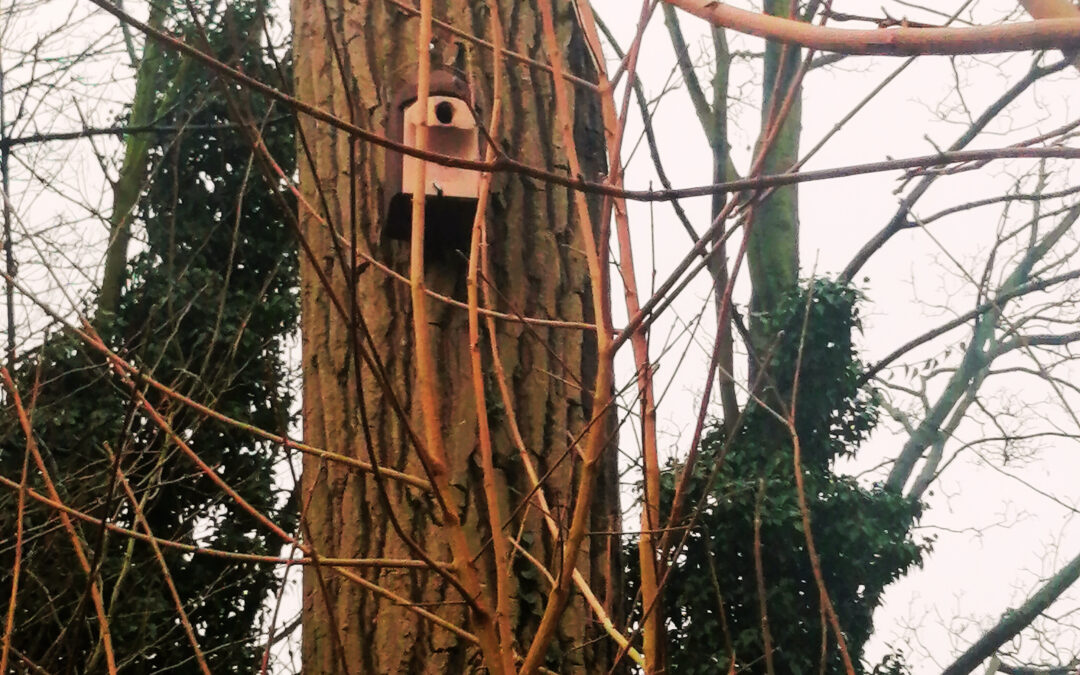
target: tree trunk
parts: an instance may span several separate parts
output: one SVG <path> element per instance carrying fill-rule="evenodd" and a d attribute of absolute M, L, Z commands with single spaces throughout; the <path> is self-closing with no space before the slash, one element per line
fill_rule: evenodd
<path fill-rule="evenodd" d="M 778 187 L 755 208 L 747 255 L 747 261 L 752 283 L 750 330 L 754 352 L 759 359 L 765 355 L 774 336 L 764 334 L 762 318 L 775 310 L 781 298 L 795 288 L 798 280 L 799 256 L 798 185 Z M 799 69 L 801 51 L 797 48 L 770 41 L 765 45 L 761 143 L 768 137 L 770 126 L 782 111 L 785 99 Z M 764 175 L 787 172 L 797 161 L 801 128 L 801 87 L 794 92 L 791 106 L 765 157 L 761 170 Z M 787 0 L 766 0 L 765 9 L 768 14 L 790 17 L 792 4 Z M 750 362 L 751 382 L 758 365 Z"/>
<path fill-rule="evenodd" d="M 369 367 L 353 363 L 355 321 L 336 308 L 330 292 L 351 312 L 349 244 L 407 276 L 409 244 L 384 237 L 384 150 L 358 141 L 351 161 L 349 135 L 302 117 L 302 130 L 314 161 L 300 160 L 302 195 L 320 214 L 300 206 L 301 231 L 332 289 L 325 289 L 310 258 L 302 264 L 304 432 L 307 443 L 364 460 L 421 477 L 424 473 L 406 424 L 423 436 L 408 285 L 371 265 L 355 278 L 355 304 L 406 418 L 401 416 Z M 386 0 L 331 1 L 293 0 L 296 96 L 362 127 L 384 133 L 394 93 L 415 74 L 417 17 Z M 490 272 L 488 295 L 497 310 L 545 319 L 591 322 L 591 297 L 577 219 L 567 190 L 517 175 L 495 175 L 487 214 Z M 303 661 L 305 673 L 462 673 L 483 670 L 477 646 L 344 577 L 324 565 L 304 569 Z M 587 330 L 496 320 L 495 338 L 522 438 L 540 475 L 553 471 L 544 487 L 549 506 L 562 524 L 569 518 L 577 455 L 569 446 L 590 416 L 597 359 L 595 334 Z M 479 465 L 476 412 L 471 386 L 467 311 L 429 297 L 428 308 L 439 378 L 441 415 L 453 486 L 460 489 L 456 508 L 491 596 L 495 579 Z M 303 464 L 304 538 L 322 557 L 417 559 L 417 554 L 395 533 L 373 476 L 309 456 Z M 498 148 L 533 165 L 559 170 L 567 165 L 556 134 L 551 74 L 508 59 Z M 507 414 L 493 376 L 486 387 L 502 514 L 513 515 L 507 531 L 550 569 L 558 569 L 559 551 L 535 507 L 516 511 L 531 489 L 509 431 Z M 488 40 L 488 10 L 499 4 L 508 49 L 545 62 L 539 12 L 534 1 L 484 3 L 448 0 L 436 4 L 435 18 Z M 387 568 L 354 572 L 469 631 L 472 618 L 458 590 L 429 568 Z M 568 608 L 548 665 L 559 672 L 607 672 L 611 653 L 582 601 L 575 601 Z M 472 84 L 477 118 L 487 125 L 491 112 L 493 53 L 436 26 L 431 54 L 433 69 L 453 69 Z M 387 480 L 388 500 L 406 534 L 438 562 L 451 561 L 448 538 L 432 495 Z M 526 652 L 550 586 L 520 554 L 512 564 L 510 620 L 519 654 Z M 592 536 L 578 567 L 615 613 L 621 593 L 617 537 Z M 596 94 L 578 87 L 575 93 L 576 138 L 585 169 L 599 176 L 603 168 L 603 139 Z M 466 255 L 445 249 L 428 255 L 426 284 L 430 291 L 465 300 Z M 619 530 L 615 452 L 609 452 L 591 528 L 595 532 Z M 569 63 L 586 77 L 588 61 L 569 2 L 555 2 L 561 44 L 568 45 Z"/>
<path fill-rule="evenodd" d="M 98 300 L 98 312 L 104 320 L 115 314 L 127 276 L 127 255 L 131 234 L 131 224 L 138 200 L 145 184 L 151 135 L 137 133 L 126 137 L 124 157 L 117 179 L 113 184 L 113 203 L 109 221 L 109 236 L 103 269 L 103 278 Z M 135 93 L 128 124 L 132 127 L 142 127 L 153 123 L 156 115 L 164 107 L 156 105 L 157 79 L 161 63 L 162 52 L 157 42 L 147 39 L 144 45 L 142 59 L 139 63 L 135 83 Z M 167 15 L 166 6 L 155 4 L 150 7 L 148 23 L 152 28 L 162 29 Z"/>

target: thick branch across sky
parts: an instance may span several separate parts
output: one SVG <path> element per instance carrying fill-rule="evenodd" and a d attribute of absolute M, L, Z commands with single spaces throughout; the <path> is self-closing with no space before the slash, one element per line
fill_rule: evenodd
<path fill-rule="evenodd" d="M 951 665 L 943 671 L 943 675 L 966 675 L 970 673 L 1006 643 L 1028 626 L 1080 577 L 1080 554 L 1062 568 L 1017 609 L 1006 611 L 995 626 L 988 631 Z"/>
<path fill-rule="evenodd" d="M 925 55 L 950 55 L 1057 49 L 1068 51 L 1080 48 L 1080 18 L 1051 18 L 994 26 L 931 28 L 905 26 L 862 30 L 837 28 L 816 25 L 738 8 L 713 0 L 665 0 L 673 5 L 718 26 L 772 40 L 822 51 L 856 55 L 881 55 L 902 56 Z"/>

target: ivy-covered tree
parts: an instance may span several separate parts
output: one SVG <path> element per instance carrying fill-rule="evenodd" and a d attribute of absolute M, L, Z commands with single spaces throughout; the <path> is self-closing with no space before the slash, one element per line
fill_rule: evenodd
<path fill-rule="evenodd" d="M 666 600 L 671 642 L 670 663 L 672 673 L 727 673 L 733 660 L 741 673 L 818 673 L 824 657 L 827 673 L 844 673 L 835 637 L 828 633 L 808 549 L 795 477 L 794 444 L 786 423 L 793 397 L 805 495 L 821 569 L 853 661 L 858 663 L 872 630 L 872 616 L 886 586 L 920 561 L 930 542 L 914 540 L 910 531 L 920 515 L 920 505 L 877 486 L 868 487 L 834 470 L 835 460 L 854 454 L 876 424 L 878 415 L 873 393 L 859 386 L 861 369 L 852 334 L 860 329 L 857 290 L 818 278 L 787 294 L 762 324 L 772 339 L 766 355 L 758 355 L 765 365 L 756 401 L 749 403 L 734 435 L 718 424 L 704 437 L 686 498 L 694 517 L 685 520 L 686 540 L 668 575 Z M 670 464 L 662 475 L 661 508 L 669 514 L 680 466 Z M 902 662 L 893 654 L 874 673 L 904 673 Z"/>
<path fill-rule="evenodd" d="M 286 341 L 298 322 L 297 267 L 294 241 L 281 208 L 288 207 L 251 159 L 254 153 L 213 75 L 169 51 L 156 57 L 157 71 L 140 75 L 139 88 L 151 86 L 156 133 L 133 134 L 128 140 L 146 149 L 136 172 L 145 176 L 131 222 L 137 253 L 125 262 L 123 290 L 114 311 L 99 311 L 93 326 L 107 344 L 149 376 L 221 413 L 266 429 L 283 431 L 291 419 L 291 376 L 284 358 Z M 15 386 L 32 412 L 33 436 L 50 478 L 64 504 L 114 525 L 143 534 L 140 510 L 154 535 L 164 540 L 269 557 L 279 554 L 283 542 L 203 474 L 178 446 L 184 442 L 249 504 L 290 532 L 295 526 L 296 504 L 275 478 L 282 469 L 282 448 L 206 419 L 135 378 L 126 382 L 110 370 L 104 356 L 70 333 L 56 332 L 16 363 Z M 73 543 L 56 509 L 29 498 L 23 523 L 22 566 L 12 644 L 19 658 L 52 672 L 105 672 L 105 657 L 88 580 L 94 579 L 105 608 L 115 661 L 126 672 L 201 671 L 152 546 L 75 519 L 74 528 L 94 575 L 82 574 Z M 265 641 L 264 621 L 268 598 L 281 582 L 272 565 L 161 547 L 165 563 L 209 670 L 216 673 L 249 673 L 256 669 Z M 206 18 L 205 34 L 218 57 L 266 81 L 283 81 L 261 40 L 264 10 L 261 2 L 240 2 Z M 287 173 L 294 155 L 293 116 L 255 95 L 238 99 Z M 0 463 L 4 476 L 19 476 L 27 442 L 8 394 L 0 427 Z M 0 606 L 9 606 L 14 545 L 0 546 Z M 16 491 L 0 491 L 0 532 L 16 533 Z M 49 494 L 41 473 L 30 458 L 29 487 L 41 494 Z M 166 26 L 201 40 L 198 28 L 165 18 Z M 166 423 L 155 422 L 139 402 L 142 395 Z"/>

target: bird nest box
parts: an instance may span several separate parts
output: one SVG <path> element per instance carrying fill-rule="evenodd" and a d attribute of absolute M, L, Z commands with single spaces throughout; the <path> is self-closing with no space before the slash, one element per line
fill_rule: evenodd
<path fill-rule="evenodd" d="M 423 194 L 425 201 L 425 241 L 427 249 L 468 250 L 480 189 L 480 172 L 423 160 L 395 150 L 388 150 L 386 154 L 385 215 L 384 235 L 390 239 L 407 240 L 411 237 L 412 205 L 418 190 L 418 175 L 424 166 Z M 406 146 L 415 147 L 419 126 L 425 123 L 428 127 L 427 151 L 459 159 L 476 161 L 481 159 L 481 145 L 478 124 L 470 102 L 472 98 L 469 86 L 460 78 L 447 70 L 432 72 L 426 109 L 420 109 L 416 83 L 408 84 L 399 89 L 393 98 L 387 128 L 387 137 Z"/>

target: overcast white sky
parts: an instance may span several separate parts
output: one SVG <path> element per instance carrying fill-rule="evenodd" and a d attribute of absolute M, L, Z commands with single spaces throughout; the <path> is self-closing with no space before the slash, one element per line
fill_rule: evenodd
<path fill-rule="evenodd" d="M 1080 456 L 1074 440 L 1047 441 L 1029 465 L 1000 474 L 971 452 L 949 469 L 935 490 L 922 526 L 940 538 L 924 569 L 914 571 L 889 590 L 884 608 L 877 615 L 872 658 L 881 654 L 886 643 L 905 647 L 917 675 L 938 673 L 1009 606 L 1015 607 L 1047 576 L 1080 551 L 1080 524 L 1076 517 Z M 1032 62 L 1030 55 L 956 58 L 956 68 L 944 57 L 923 57 L 890 85 L 806 166 L 815 169 L 932 153 L 949 145 L 964 129 L 959 112 L 964 104 L 976 116 L 1021 76 Z M 1000 209 L 983 209 L 897 237 L 863 269 L 869 301 L 864 309 L 866 361 L 873 361 L 904 342 L 974 306 L 972 290 L 949 255 L 977 276 L 999 223 Z M 837 274 L 870 236 L 886 224 L 898 205 L 896 173 L 804 184 L 800 191 L 802 274 Z M 810 72 L 805 85 L 802 148 L 808 149 L 903 60 L 880 58 L 850 58 L 832 68 Z M 1037 86 L 1007 111 L 973 147 L 996 147 L 1046 131 L 1075 118 L 1077 71 L 1068 70 Z M 709 182 L 708 150 L 687 96 L 680 90 L 669 93 L 660 106 L 656 128 L 667 172 L 677 187 Z M 661 414 L 675 446 L 685 453 L 686 436 L 697 407 L 711 343 L 711 327 L 705 339 L 692 346 Z M 1033 171 L 1034 163 L 993 164 L 979 172 L 943 180 L 921 201 L 917 213 L 925 216 L 945 207 L 1006 191 L 1020 171 Z M 1049 415 L 1063 428 L 1075 432 L 1076 424 L 1048 400 L 1047 392 L 1027 378 L 993 378 L 984 387 L 988 400 Z M 746 69 L 732 76 L 738 139 L 732 141 L 739 171 L 747 171 L 749 148 L 758 129 L 760 79 L 749 84 Z M 646 33 L 640 70 L 650 96 L 658 93 L 671 72 L 674 57 L 659 15 Z M 670 266 L 686 252 L 686 237 L 670 212 L 655 206 L 658 268 Z M 620 0 L 598 0 L 593 4 L 626 47 L 637 23 L 638 4 Z M 850 468 L 853 472 L 865 470 L 896 454 L 902 440 L 887 423 Z M 836 11 L 879 15 L 881 5 L 893 16 L 929 22 L 941 19 L 895 3 L 835 2 Z M 1080 636 L 1075 627 L 1057 634 L 1054 646 L 1063 663 L 1080 653 Z M 654 179 L 643 147 L 629 168 L 627 183 L 639 188 Z M 683 25 L 696 58 L 705 53 L 704 22 L 684 14 Z M 985 21 L 1017 8 L 1015 1 L 979 2 L 977 17 Z M 698 308 L 709 292 L 704 280 L 676 310 L 687 317 Z M 707 199 L 686 201 L 700 231 L 707 227 Z M 1055 617 L 1077 612 L 1080 594 L 1074 592 L 1051 608 Z M 732 48 L 761 52 L 761 40 L 731 37 Z M 647 206 L 631 211 L 635 228 L 646 229 L 651 215 Z M 964 442 L 980 438 L 980 429 L 966 424 L 955 435 Z M 941 355 L 945 341 L 918 353 L 924 358 Z M 1056 163 L 1060 185 L 1076 184 Z M 954 12 L 960 2 L 933 5 L 942 12 Z M 1035 647 L 1030 636 L 1019 646 L 1026 655 Z M 653 355 L 664 330 L 653 330 Z M 1045 496 L 1027 488 L 1013 476 L 1038 487 Z M 964 331 L 956 331 L 949 341 L 968 339 Z M 639 272 L 647 258 L 638 253 Z M 938 120 L 948 111 L 954 122 Z"/>

